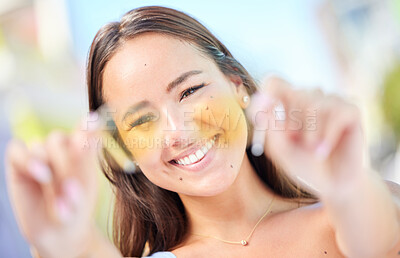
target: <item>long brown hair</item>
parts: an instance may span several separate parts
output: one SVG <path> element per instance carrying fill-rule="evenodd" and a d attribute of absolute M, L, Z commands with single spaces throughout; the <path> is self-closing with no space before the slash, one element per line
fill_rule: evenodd
<path fill-rule="evenodd" d="M 112 164 L 112 159 L 108 158 L 102 165 L 104 173 L 114 187 L 116 198 L 114 211 L 113 230 L 114 241 L 124 256 L 141 256 L 147 242 L 151 253 L 170 250 L 182 243 L 188 233 L 188 223 L 184 207 L 177 193 L 163 189 L 153 184 L 141 173 L 130 174 L 122 173 L 121 169 Z M 90 49 L 87 66 L 87 80 L 90 111 L 94 111 L 104 103 L 102 81 L 103 74 L 106 64 L 124 42 L 146 32 L 154 32 L 171 36 L 190 43 L 215 62 L 221 71 L 226 75 L 239 75 L 250 96 L 257 90 L 256 83 L 242 65 L 236 60 L 225 46 L 201 24 L 193 18 L 181 12 L 169 8 L 154 6 L 136 8 L 130 11 L 123 16 L 120 22 L 112 22 L 102 27 L 95 36 Z M 290 180 L 284 173 L 280 172 L 266 156 L 253 157 L 247 148 L 246 151 L 251 163 L 264 183 L 280 196 L 293 199 L 298 198 L 314 198 L 310 194 L 300 188 Z"/>

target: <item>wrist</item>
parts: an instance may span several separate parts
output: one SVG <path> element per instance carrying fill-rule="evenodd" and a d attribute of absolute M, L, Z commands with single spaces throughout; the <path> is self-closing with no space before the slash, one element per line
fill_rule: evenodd
<path fill-rule="evenodd" d="M 84 249 L 82 251 L 77 257 L 81 258 L 94 257 L 111 257 L 109 258 L 118 257 L 122 257 L 122 256 L 119 251 L 111 242 L 108 238 L 104 236 L 102 232 L 94 225 L 92 227 L 91 233 L 89 237 L 88 242 Z"/>
<path fill-rule="evenodd" d="M 348 176 L 331 184 L 331 186 L 321 191 L 320 196 L 321 200 L 326 202 L 341 203 L 345 203 L 351 200 L 352 196 L 356 198 L 357 194 L 362 192 L 372 186 L 377 178 L 373 175 L 371 170 L 365 168 L 361 168 L 356 171 L 351 171 Z"/>
<path fill-rule="evenodd" d="M 91 225 L 88 235 L 84 242 L 85 244 L 82 245 L 82 248 L 79 253 L 76 257 L 78 258 L 89 257 L 95 257 L 99 256 L 97 255 L 96 254 L 104 241 L 101 233 L 95 225 Z"/>
<path fill-rule="evenodd" d="M 49 238 L 45 241 L 39 241 L 35 243 L 31 243 L 30 248 L 30 252 L 33 258 L 50 258 L 55 257 L 59 258 L 66 257 L 70 258 L 71 257 L 75 258 L 86 257 L 97 257 L 92 255 L 94 249 L 95 251 L 98 245 L 100 245 L 101 233 L 97 229 L 94 223 L 90 223 L 90 225 L 86 227 L 84 231 L 82 231 L 74 237 L 70 236 L 65 238 L 63 233 L 60 233 L 56 236 Z"/>

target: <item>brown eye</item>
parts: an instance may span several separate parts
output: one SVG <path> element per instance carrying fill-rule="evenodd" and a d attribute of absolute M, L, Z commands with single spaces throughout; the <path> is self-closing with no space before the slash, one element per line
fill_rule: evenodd
<path fill-rule="evenodd" d="M 185 98 L 189 96 L 199 89 L 203 87 L 204 87 L 205 84 L 203 82 L 202 84 L 197 86 L 191 87 L 190 87 L 184 91 L 182 92 L 180 100 L 181 101 Z"/>

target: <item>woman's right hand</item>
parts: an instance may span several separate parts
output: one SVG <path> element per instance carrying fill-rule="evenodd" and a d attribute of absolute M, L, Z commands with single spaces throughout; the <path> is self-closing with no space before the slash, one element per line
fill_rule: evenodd
<path fill-rule="evenodd" d="M 69 135 L 59 132 L 54 132 L 50 134 L 44 143 L 37 143 L 28 149 L 24 143 L 13 139 L 9 144 L 6 155 L 7 177 L 7 182 L 9 194 L 16 218 L 20 228 L 27 241 L 34 247 L 41 257 L 71 257 L 84 256 L 94 248 L 94 239 L 98 238 L 98 233 L 95 228 L 92 215 L 95 207 L 97 192 L 97 181 L 96 172 L 98 172 L 97 159 L 97 149 L 94 131 L 80 129 Z"/>

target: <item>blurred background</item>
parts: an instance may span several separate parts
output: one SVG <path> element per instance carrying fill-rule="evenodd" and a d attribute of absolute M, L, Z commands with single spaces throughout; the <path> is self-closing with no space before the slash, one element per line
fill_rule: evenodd
<path fill-rule="evenodd" d="M 29 143 L 40 140 L 52 129 L 73 130 L 81 117 L 86 116 L 88 108 L 85 81 L 85 63 L 90 43 L 99 28 L 107 22 L 118 20 L 128 10 L 145 5 L 160 5 L 175 8 L 193 16 L 208 27 L 230 49 L 233 54 L 249 71 L 258 80 L 268 73 L 279 74 L 298 87 L 321 88 L 327 92 L 346 96 L 362 110 L 368 147 L 367 154 L 372 166 L 387 179 L 400 183 L 400 0 L 304 0 L 286 1 L 260 0 L 234 1 L 187 1 L 179 0 L 163 1 L 99 0 L 95 1 L 61 0 L 1 0 L 0 5 L 0 248 L 0 257 L 30 257 L 28 246 L 21 236 L 15 223 L 7 196 L 4 174 L 4 153 L 7 141 L 12 137 L 23 139 Z M 110 192 L 103 176 L 99 173 L 102 188 L 96 213 L 98 223 L 105 233 L 109 228 Z"/>

